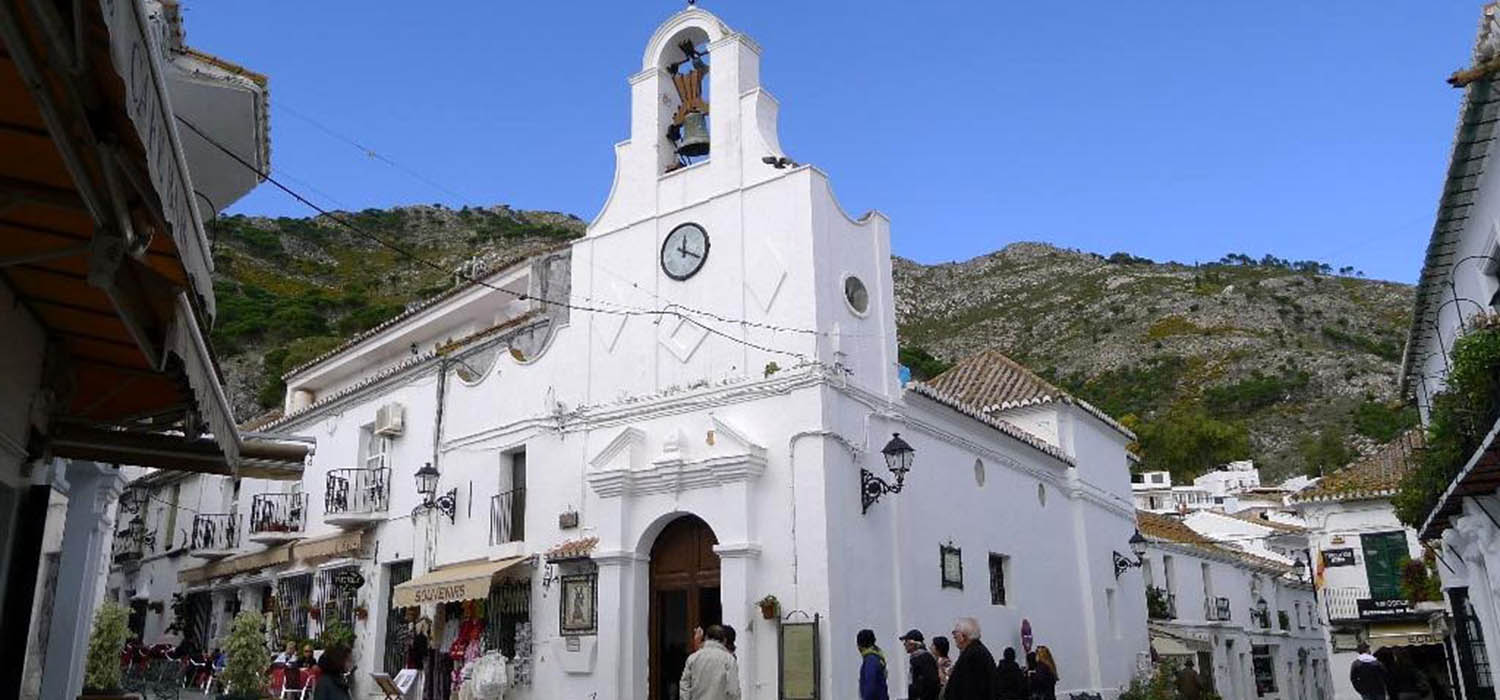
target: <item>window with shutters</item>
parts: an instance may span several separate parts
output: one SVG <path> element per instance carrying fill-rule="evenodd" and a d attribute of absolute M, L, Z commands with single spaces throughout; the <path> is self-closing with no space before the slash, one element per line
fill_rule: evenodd
<path fill-rule="evenodd" d="M 1365 561 L 1366 574 L 1371 598 L 1377 600 L 1397 599 L 1402 597 L 1400 582 L 1400 567 L 1403 560 L 1409 558 L 1406 537 L 1403 531 L 1390 532 L 1361 535 L 1361 543 Z"/>

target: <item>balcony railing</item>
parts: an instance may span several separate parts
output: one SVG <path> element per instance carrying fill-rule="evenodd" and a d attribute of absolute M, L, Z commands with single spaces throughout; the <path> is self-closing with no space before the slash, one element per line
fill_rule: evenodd
<path fill-rule="evenodd" d="M 191 553 L 202 556 L 224 556 L 230 553 L 238 546 L 237 515 L 232 513 L 224 514 L 199 514 L 194 517 L 190 545 Z"/>
<path fill-rule="evenodd" d="M 1205 621 L 1231 621 L 1231 610 L 1229 598 L 1220 597 L 1214 598 L 1206 598 L 1204 606 Z"/>
<path fill-rule="evenodd" d="M 249 531 L 251 539 L 263 543 L 282 541 L 300 538 L 305 528 L 306 494 L 293 492 L 257 494 L 253 497 L 250 514 Z"/>
<path fill-rule="evenodd" d="M 1367 588 L 1359 587 L 1326 587 L 1321 590 L 1329 621 L 1359 619 L 1358 600 L 1371 598 Z"/>
<path fill-rule="evenodd" d="M 146 550 L 146 544 L 143 538 L 128 531 L 122 531 L 116 533 L 112 543 L 112 562 L 117 565 L 125 565 L 139 561 L 144 557 Z"/>
<path fill-rule="evenodd" d="M 387 509 L 389 500 L 390 468 L 371 469 L 355 468 L 330 470 L 325 481 L 325 519 L 331 523 L 342 525 L 370 522 L 383 516 Z"/>
<path fill-rule="evenodd" d="M 517 488 L 491 497 L 490 514 L 490 541 L 491 545 L 524 540 L 525 496 L 525 488 Z"/>
<path fill-rule="evenodd" d="M 1149 619 L 1169 620 L 1176 619 L 1177 615 L 1176 599 L 1175 594 L 1158 587 L 1150 586 L 1147 590 L 1147 601 L 1148 615 Z"/>

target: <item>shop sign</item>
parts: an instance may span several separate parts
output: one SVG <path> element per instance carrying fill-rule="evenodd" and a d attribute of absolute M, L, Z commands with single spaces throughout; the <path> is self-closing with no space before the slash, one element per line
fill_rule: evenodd
<path fill-rule="evenodd" d="M 334 587 L 342 591 L 352 591 L 356 590 L 364 585 L 365 579 L 359 571 L 354 569 L 342 569 L 332 573 L 332 580 Z"/>
<path fill-rule="evenodd" d="M 1341 549 L 1331 549 L 1322 551 L 1322 555 L 1325 567 L 1352 566 L 1356 564 L 1354 550 L 1351 548 L 1343 548 Z"/>
<path fill-rule="evenodd" d="M 1357 603 L 1358 617 L 1362 619 L 1376 619 L 1406 615 L 1413 612 L 1408 601 L 1397 599 L 1376 600 L 1372 599 L 1358 599 Z"/>

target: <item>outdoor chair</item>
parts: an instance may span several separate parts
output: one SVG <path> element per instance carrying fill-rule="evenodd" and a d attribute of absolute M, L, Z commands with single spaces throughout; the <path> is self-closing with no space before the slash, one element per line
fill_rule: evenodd
<path fill-rule="evenodd" d="M 278 698 L 296 698 L 300 700 L 306 697 L 306 692 L 309 688 L 308 680 L 302 669 L 290 666 L 285 669 L 283 685 Z"/>

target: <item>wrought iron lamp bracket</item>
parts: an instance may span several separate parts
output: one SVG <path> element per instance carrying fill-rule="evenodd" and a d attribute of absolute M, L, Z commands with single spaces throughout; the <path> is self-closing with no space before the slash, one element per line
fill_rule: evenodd
<path fill-rule="evenodd" d="M 904 474 L 897 473 L 894 484 L 887 482 L 866 469 L 861 468 L 861 481 L 862 515 L 886 493 L 892 494 L 899 493 L 904 485 Z"/>
<path fill-rule="evenodd" d="M 1143 561 L 1141 557 L 1137 557 L 1133 559 L 1117 551 L 1112 551 L 1114 573 L 1117 580 L 1127 571 L 1132 568 L 1138 568 L 1143 565 Z"/>
<path fill-rule="evenodd" d="M 445 493 L 425 501 L 413 509 L 413 517 L 423 512 L 435 510 L 442 514 L 447 516 L 451 524 L 456 523 L 456 509 L 457 489 L 454 488 Z"/>

